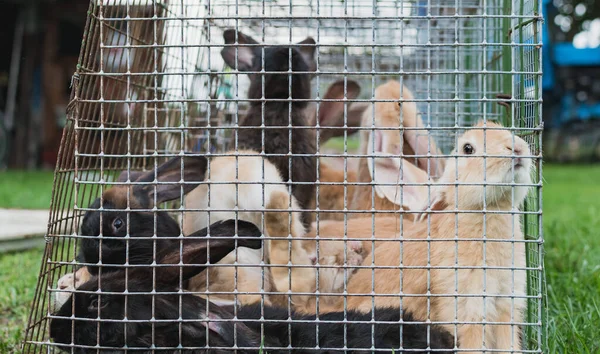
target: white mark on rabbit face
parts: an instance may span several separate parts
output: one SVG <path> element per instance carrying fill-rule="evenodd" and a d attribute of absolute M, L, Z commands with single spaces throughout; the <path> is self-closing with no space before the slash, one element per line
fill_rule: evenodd
<path fill-rule="evenodd" d="M 473 129 L 468 131 L 458 139 L 458 143 L 453 153 L 454 157 L 448 160 L 442 179 L 443 183 L 453 183 L 458 182 L 465 185 L 458 186 L 458 208 L 462 210 L 469 210 L 483 207 L 485 194 L 485 208 L 494 209 L 509 209 L 513 206 L 521 205 L 527 194 L 531 178 L 530 173 L 532 165 L 530 149 L 526 142 L 507 129 L 495 130 L 502 127 L 489 121 L 486 126 L 494 130 Z M 455 195 L 457 189 L 453 186 L 445 186 L 447 202 L 450 206 L 454 206 L 456 202 Z M 481 122 L 474 127 L 484 127 Z"/>

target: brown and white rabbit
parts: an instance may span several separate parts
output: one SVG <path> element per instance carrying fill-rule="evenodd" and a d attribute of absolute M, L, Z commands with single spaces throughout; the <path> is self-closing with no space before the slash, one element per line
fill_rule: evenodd
<path fill-rule="evenodd" d="M 429 222 L 404 222 L 402 234 L 395 241 L 377 241 L 374 253 L 364 261 L 363 266 L 400 266 L 404 269 L 362 269 L 356 272 L 348 284 L 347 308 L 362 311 L 370 311 L 374 300 L 375 306 L 401 306 L 420 319 L 443 322 L 446 329 L 457 335 L 460 349 L 473 353 L 481 353 L 481 348 L 509 351 L 521 349 L 518 323 L 522 322 L 526 303 L 524 298 L 526 289 L 525 250 L 519 215 L 515 213 L 516 208 L 523 203 L 531 183 L 531 152 L 526 142 L 496 123 L 478 124 L 460 137 L 452 157 L 447 160 L 444 172 L 435 188 L 428 209 L 436 212 L 428 215 Z M 348 237 L 371 234 L 370 225 L 358 223 L 348 228 Z M 398 218 L 378 218 L 376 228 L 398 228 Z M 388 237 L 375 230 L 375 238 Z M 351 296 L 372 293 L 376 296 Z"/>
<path fill-rule="evenodd" d="M 257 152 L 248 150 L 239 150 L 235 156 L 219 156 L 210 159 L 206 181 L 187 195 L 184 209 L 190 210 L 183 213 L 183 233 L 187 234 L 220 220 L 235 219 L 244 220 L 260 226 L 263 224 L 263 216 L 268 209 L 274 209 L 270 205 L 291 210 L 291 231 L 275 235 L 286 237 L 302 237 L 305 232 L 300 216 L 300 208 L 295 198 L 289 195 L 278 168 L 267 159 L 259 156 Z M 236 262 L 244 267 L 215 267 L 191 280 L 189 288 L 194 291 L 205 291 L 208 282 L 210 292 L 220 292 L 224 294 L 210 296 L 211 301 L 229 305 L 234 298 L 233 290 L 251 293 L 237 298 L 244 304 L 258 302 L 262 299 L 261 289 L 268 292 L 274 290 L 288 291 L 287 270 L 284 279 L 278 277 L 279 273 L 263 276 L 264 270 L 259 266 L 263 260 L 261 251 L 238 248 L 237 253 L 233 253 L 222 259 L 220 265 L 232 264 Z M 277 252 L 282 247 L 275 247 L 275 252 L 271 251 L 272 241 L 267 242 L 265 262 L 277 264 L 282 257 L 288 258 L 288 241 L 280 241 L 285 243 L 285 254 L 280 256 Z M 293 258 L 298 262 L 308 262 L 308 258 L 303 248 L 291 243 Z M 269 220 L 267 216 L 265 228 L 265 234 L 269 236 Z M 286 226 L 289 212 L 285 212 Z M 271 278 L 276 287 L 272 289 Z M 237 270 L 238 276 L 234 277 Z"/>
<path fill-rule="evenodd" d="M 423 123 L 417 109 L 412 92 L 397 81 L 389 81 L 376 88 L 374 96 L 375 100 L 393 100 L 374 103 L 374 108 L 370 107 L 364 110 L 362 124 L 363 128 L 374 127 L 374 130 L 361 130 L 360 154 L 370 156 L 360 159 L 358 170 L 358 181 L 362 183 L 375 183 L 375 196 L 370 185 L 356 187 L 351 206 L 353 210 L 370 210 L 372 207 L 377 210 L 397 210 L 401 207 L 406 210 L 418 210 L 427 194 L 427 187 L 419 187 L 409 183 L 424 184 L 428 183 L 428 176 L 437 177 L 443 168 L 443 162 L 435 158 L 410 158 L 415 155 L 426 155 L 429 151 L 433 155 L 439 155 L 440 153 L 433 139 L 423 127 Z M 398 185 L 404 182 L 410 184 L 398 189 Z M 397 129 L 377 129 L 379 128 L 399 128 Z"/>
<path fill-rule="evenodd" d="M 239 225 L 236 238 L 225 236 L 208 242 L 206 238 L 186 238 L 160 251 L 156 262 L 160 267 L 137 267 L 129 270 L 127 276 L 123 270 L 104 274 L 92 278 L 71 295 L 60 308 L 52 313 L 49 330 L 53 345 L 73 353 L 112 353 L 126 351 L 145 353 L 226 353 L 232 350 L 243 354 L 274 353 L 289 353 L 289 346 L 299 353 L 323 354 L 341 351 L 364 352 L 374 349 L 388 353 L 452 353 L 456 341 L 448 332 L 435 325 L 416 323 L 410 313 L 396 308 L 379 308 L 372 314 L 350 311 L 322 314 L 318 317 L 258 304 L 242 306 L 237 309 L 219 306 L 186 292 L 180 292 L 181 284 L 205 270 L 207 261 L 218 260 L 233 251 L 237 244 L 256 249 L 262 246 L 256 228 L 247 232 Z"/>

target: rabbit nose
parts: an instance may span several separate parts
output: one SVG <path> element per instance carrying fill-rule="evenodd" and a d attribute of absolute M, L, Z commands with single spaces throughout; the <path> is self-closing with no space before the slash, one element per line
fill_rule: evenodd
<path fill-rule="evenodd" d="M 516 155 L 521 155 L 523 151 L 522 147 L 514 145 L 514 147 L 511 143 L 511 145 L 506 145 L 506 149 L 512 153 L 513 153 Z"/>

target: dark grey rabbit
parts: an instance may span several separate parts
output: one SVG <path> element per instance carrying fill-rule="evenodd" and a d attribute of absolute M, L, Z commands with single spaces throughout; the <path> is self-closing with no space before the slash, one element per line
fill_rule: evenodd
<path fill-rule="evenodd" d="M 299 203 L 301 208 L 307 208 L 315 197 L 315 182 L 317 178 L 316 149 L 316 140 L 314 129 L 309 129 L 307 110 L 311 96 L 311 72 L 316 70 L 314 39 L 309 37 L 294 46 L 246 46 L 258 44 L 253 38 L 229 28 L 223 34 L 226 45 L 239 44 L 235 46 L 227 46 L 220 52 L 227 65 L 240 71 L 249 72 L 250 82 L 248 93 L 248 99 L 261 99 L 264 95 L 265 101 L 252 101 L 248 112 L 239 123 L 240 127 L 237 131 L 237 149 L 248 149 L 256 151 L 264 151 L 268 158 L 279 170 L 284 181 L 293 181 L 292 193 Z M 308 212 L 302 214 L 303 223 L 308 226 L 311 218 Z M 292 98 L 292 102 L 280 101 Z M 265 74 L 257 73 L 264 68 Z M 291 137 L 288 125 L 292 126 Z M 287 157 L 290 151 L 294 157 Z M 266 128 L 260 128 L 263 123 Z M 288 73 L 291 68 L 292 74 Z"/>
<path fill-rule="evenodd" d="M 184 194 L 196 187 L 204 180 L 207 164 L 206 157 L 187 157 L 183 159 L 185 169 L 182 177 L 181 170 L 182 158 L 176 157 L 168 160 L 156 169 L 146 172 L 130 172 L 129 179 L 135 184 L 129 185 L 120 184 L 106 190 L 102 195 L 103 211 L 100 210 L 101 198 L 96 199 L 90 206 L 83 219 L 81 230 L 82 237 L 79 256 L 80 261 L 88 264 L 88 271 L 93 275 L 97 275 L 100 259 L 104 271 L 116 271 L 128 260 L 130 264 L 147 264 L 152 262 L 155 250 L 161 250 L 177 240 L 172 239 L 182 234 L 178 223 L 162 210 L 157 212 L 145 211 L 163 202 L 180 198 L 182 190 Z M 127 171 L 120 173 L 117 182 L 127 181 Z M 158 184 L 152 184 L 156 176 Z M 176 183 L 183 179 L 185 184 Z M 129 204 L 131 211 L 125 211 Z M 155 233 L 158 239 L 151 239 Z M 128 233 L 130 238 L 125 238 Z"/>
<path fill-rule="evenodd" d="M 298 353 L 369 352 L 372 345 L 387 352 L 436 353 L 452 353 L 455 343 L 451 334 L 436 325 L 411 324 L 412 316 L 396 308 L 376 309 L 373 319 L 386 322 L 371 325 L 372 315 L 350 311 L 319 315 L 319 330 L 317 336 L 315 316 L 291 312 L 292 324 L 287 324 L 288 310 L 265 306 L 262 310 L 260 305 L 244 306 L 237 309 L 238 320 L 234 320 L 234 308 L 220 307 L 189 293 L 178 292 L 184 282 L 205 269 L 209 251 L 211 263 L 215 263 L 238 246 L 261 248 L 261 242 L 255 229 L 238 224 L 237 238 L 220 238 L 211 240 L 189 237 L 181 241 L 184 245 L 174 244 L 160 252 L 154 272 L 151 267 L 137 267 L 129 270 L 127 283 L 124 270 L 102 274 L 101 278 L 93 277 L 79 288 L 52 317 L 50 324 L 50 337 L 62 348 L 77 353 L 97 352 L 106 353 L 121 353 L 125 347 L 138 353 L 223 353 L 232 351 L 235 345 L 238 353 L 257 353 L 264 351 L 275 353 L 288 353 L 288 344 Z M 264 316 L 264 331 L 261 332 L 260 316 Z M 102 294 L 97 294 L 98 284 L 102 285 Z M 344 321 L 344 315 L 348 322 L 345 326 L 338 321 Z"/>

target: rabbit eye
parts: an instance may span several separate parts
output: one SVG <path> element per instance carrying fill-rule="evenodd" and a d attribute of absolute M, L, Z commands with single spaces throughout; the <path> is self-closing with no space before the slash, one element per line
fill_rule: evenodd
<path fill-rule="evenodd" d="M 93 310 L 98 308 L 98 300 L 97 296 L 94 296 L 91 300 L 89 306 L 89 308 Z"/>
<path fill-rule="evenodd" d="M 116 230 L 120 229 L 123 225 L 124 224 L 121 218 L 118 218 L 113 221 L 113 226 L 115 229 Z"/>
<path fill-rule="evenodd" d="M 465 154 L 470 155 L 474 153 L 475 151 L 474 147 L 471 144 L 467 143 L 463 145 L 463 151 Z"/>

